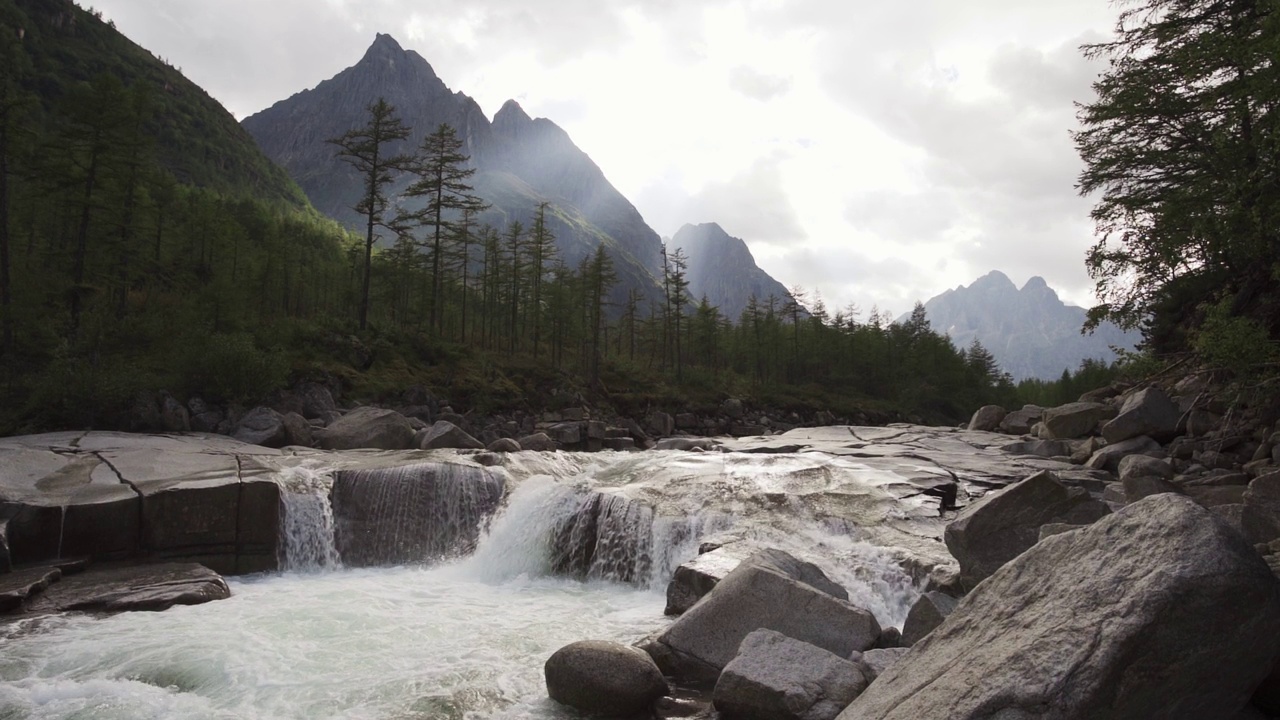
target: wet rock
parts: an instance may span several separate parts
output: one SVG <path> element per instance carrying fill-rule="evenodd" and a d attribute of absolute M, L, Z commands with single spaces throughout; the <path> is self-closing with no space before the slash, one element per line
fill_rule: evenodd
<path fill-rule="evenodd" d="M 771 630 L 761 629 L 750 633 L 743 640 L 736 655 L 723 670 L 715 686 L 713 700 L 716 709 L 725 720 L 832 720 L 866 687 L 867 682 L 857 664 L 822 649 Z"/>
<path fill-rule="evenodd" d="M 586 713 L 611 717 L 628 717 L 644 713 L 660 698 L 667 694 L 668 686 L 660 671 L 649 656 L 636 648 L 605 641 L 579 641 L 557 650 L 545 663 L 544 670 L 547 690 L 551 699 Z"/>
<path fill-rule="evenodd" d="M 563 422 L 549 426 L 546 431 L 548 436 L 557 443 L 558 447 L 572 447 L 577 445 L 583 440 L 582 433 L 582 426 L 577 422 Z"/>
<path fill-rule="evenodd" d="M 237 440 L 250 444 L 273 448 L 279 448 L 288 444 L 289 437 L 283 416 L 272 408 L 259 406 L 251 410 L 242 417 L 232 435 Z"/>
<path fill-rule="evenodd" d="M 713 439 L 707 438 L 698 438 L 676 437 L 674 438 L 663 438 L 656 443 L 655 449 L 660 450 L 701 451 L 713 450 L 720 444 Z"/>
<path fill-rule="evenodd" d="M 901 631 L 894 627 L 882 628 L 881 633 L 874 646 L 873 649 L 895 649 L 901 647 L 902 639 L 902 635 Z"/>
<path fill-rule="evenodd" d="M 967 430 L 989 432 L 997 430 L 1007 414 L 1007 410 L 999 405 L 987 405 L 978 409 L 971 418 Z"/>
<path fill-rule="evenodd" d="M 616 437 L 614 438 L 605 438 L 602 442 L 604 449 L 620 452 L 627 452 L 637 450 L 635 440 L 629 437 Z"/>
<path fill-rule="evenodd" d="M 0 613 L 11 613 L 22 609 L 25 603 L 61 579 L 62 574 L 60 569 L 53 567 L 38 567 L 11 572 L 0 576 Z"/>
<path fill-rule="evenodd" d="M 1069 455 L 1073 452 L 1070 444 L 1063 440 L 1047 439 L 1024 441 L 1001 446 L 1001 451 L 1017 455 L 1029 455 L 1050 458 L 1060 456 Z"/>
<path fill-rule="evenodd" d="M 1124 402 L 1117 416 L 1102 426 L 1102 435 L 1110 444 L 1118 443 L 1135 437 L 1146 436 L 1159 440 L 1171 440 L 1177 433 L 1180 413 L 1175 403 L 1159 387 L 1148 387 L 1129 396 Z"/>
<path fill-rule="evenodd" d="M 919 597 L 910 610 L 903 626 L 901 646 L 908 647 L 914 645 L 942 623 L 954 610 L 959 601 L 941 592 L 926 592 Z"/>
<path fill-rule="evenodd" d="M 882 674 L 899 661 L 910 649 L 906 647 L 897 647 L 895 648 L 873 649 L 860 653 L 855 653 L 852 659 L 860 668 L 869 685 L 873 682 Z"/>
<path fill-rule="evenodd" d="M 540 452 L 551 452 L 557 450 L 556 442 L 544 433 L 539 432 L 521 437 L 518 441 L 521 447 L 525 450 Z"/>
<path fill-rule="evenodd" d="M 687 681 L 708 681 L 714 679 L 736 654 L 738 646 L 746 635 L 757 629 L 770 629 L 845 657 L 854 651 L 865 650 L 873 646 L 880 634 L 880 626 L 870 613 L 759 564 L 748 562 L 731 572 L 704 598 L 659 635 L 645 642 L 643 648 L 652 655 L 664 673 Z"/>
<path fill-rule="evenodd" d="M 368 448 L 389 450 L 413 448 L 414 431 L 407 418 L 392 410 L 367 406 L 354 409 L 316 433 L 319 446 L 331 450 Z"/>
<path fill-rule="evenodd" d="M 1280 645 L 1280 587 L 1270 569 L 1240 537 L 1208 511 L 1181 496 L 1162 494 L 1145 499 L 1085 529 L 1047 539 L 1004 567 L 975 589 L 945 622 L 869 686 L 840 716 L 845 720 L 987 719 L 992 718 L 1211 718 L 1245 706 L 1252 692 L 1269 672 Z"/>
<path fill-rule="evenodd" d="M 221 576 L 203 565 L 192 563 L 168 563 L 103 570 L 94 569 L 65 578 L 27 606 L 30 612 L 63 612 L 76 611 L 98 613 L 113 613 L 133 611 L 163 611 L 175 605 L 194 605 L 230 597 L 230 590 Z"/>
<path fill-rule="evenodd" d="M 1092 433 L 1100 423 L 1115 417 L 1117 412 L 1112 406 L 1102 403 L 1076 402 L 1045 410 L 1043 417 L 1044 430 L 1039 437 L 1050 439 L 1070 439 L 1082 437 Z"/>
<path fill-rule="evenodd" d="M 499 438 L 486 446 L 486 450 L 491 453 L 503 453 L 520 452 L 522 448 L 518 441 L 510 438 Z"/>
<path fill-rule="evenodd" d="M 8 519 L 4 518 L 0 520 L 0 574 L 8 573 L 12 571 L 12 563 L 11 554 L 8 536 Z"/>
<path fill-rule="evenodd" d="M 1065 486 L 1050 472 L 1040 472 L 1020 482 L 985 496 L 979 501 L 965 508 L 944 530 L 944 539 L 949 550 L 960 564 L 963 585 L 971 588 L 1009 561 L 1037 543 L 1040 526 L 1054 522 L 1090 524 L 1111 511 L 1106 505 L 1094 499 L 1082 488 Z"/>
<path fill-rule="evenodd" d="M 675 429 L 675 422 L 671 415 L 667 413 L 658 411 L 650 414 L 647 420 L 647 427 L 650 434 L 660 437 L 666 437 L 671 435 Z"/>
<path fill-rule="evenodd" d="M 439 420 L 427 430 L 420 431 L 414 436 L 413 443 L 420 449 L 426 450 L 435 449 L 484 449 L 484 444 L 454 424 L 446 420 Z"/>

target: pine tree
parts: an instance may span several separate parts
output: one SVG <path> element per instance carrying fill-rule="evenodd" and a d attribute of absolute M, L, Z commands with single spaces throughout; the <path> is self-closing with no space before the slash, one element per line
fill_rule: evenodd
<path fill-rule="evenodd" d="M 588 380 L 593 385 L 597 385 L 600 379 L 601 343 L 605 314 L 606 300 L 609 291 L 618 280 L 613 261 L 606 251 L 603 245 L 598 245 L 587 266 L 586 281 L 589 303 L 590 351 L 588 363 Z"/>
<path fill-rule="evenodd" d="M 546 226 L 547 201 L 539 204 L 527 246 L 530 257 L 530 270 L 532 299 L 533 331 L 533 348 L 534 358 L 538 357 L 541 337 L 543 299 L 542 294 L 543 282 L 548 270 L 548 266 L 555 257 L 555 236 Z"/>
<path fill-rule="evenodd" d="M 412 158 L 408 155 L 392 153 L 394 143 L 408 138 L 411 132 L 395 114 L 395 108 L 381 98 L 368 106 L 369 120 L 365 126 L 351 130 L 339 137 L 326 141 L 339 147 L 338 155 L 352 165 L 361 176 L 363 185 L 362 195 L 352 209 L 366 218 L 363 276 L 359 314 L 359 330 L 365 330 L 368 318 L 372 260 L 372 251 L 377 237 L 374 232 L 380 227 L 399 232 L 404 228 L 383 221 L 389 203 L 384 191 L 398 172 L 410 169 Z"/>

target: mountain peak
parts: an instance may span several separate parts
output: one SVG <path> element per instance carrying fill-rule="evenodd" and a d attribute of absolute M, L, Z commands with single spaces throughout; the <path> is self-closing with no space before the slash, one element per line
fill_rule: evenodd
<path fill-rule="evenodd" d="M 403 55 L 405 52 L 403 48 L 391 35 L 382 33 L 377 33 L 374 41 L 366 53 L 366 58 L 373 56 L 390 56 Z"/>
<path fill-rule="evenodd" d="M 510 122 L 531 122 L 532 118 L 525 112 L 519 102 L 514 99 L 508 99 L 502 106 L 498 112 L 494 117 L 494 123 L 498 123 L 501 119 Z"/>
<path fill-rule="evenodd" d="M 973 289 L 1002 289 L 1017 290 L 1016 285 L 1011 281 L 1009 277 L 999 270 L 992 270 L 975 281 L 970 287 Z"/>

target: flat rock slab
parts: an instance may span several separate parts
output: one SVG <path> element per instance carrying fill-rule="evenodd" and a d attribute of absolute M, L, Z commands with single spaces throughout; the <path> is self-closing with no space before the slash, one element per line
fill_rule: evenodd
<path fill-rule="evenodd" d="M 74 611 L 101 613 L 114 613 L 132 611 L 163 611 L 175 605 L 194 605 L 230 597 L 230 590 L 221 576 L 208 568 L 196 563 L 167 563 L 100 570 L 92 570 L 66 578 L 27 603 L 26 612 L 34 614 Z"/>
<path fill-rule="evenodd" d="M 60 569 L 53 567 L 42 567 L 26 569 L 0 575 L 0 614 L 18 611 L 31 599 L 61 578 L 62 574 Z"/>

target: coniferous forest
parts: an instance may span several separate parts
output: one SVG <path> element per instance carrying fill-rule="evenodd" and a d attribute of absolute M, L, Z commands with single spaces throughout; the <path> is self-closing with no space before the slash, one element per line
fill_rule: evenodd
<path fill-rule="evenodd" d="M 365 225 L 349 230 L 315 212 L 293 181 L 260 153 L 232 116 L 170 64 L 130 42 L 97 15 L 66 0 L 0 1 L 0 207 L 1 433 L 72 427 L 127 427 L 134 397 L 163 390 L 177 398 L 252 405 L 277 388 L 320 376 L 336 379 L 354 399 L 381 401 L 422 384 L 467 410 L 547 409 L 576 399 L 630 413 L 655 407 L 696 410 L 734 396 L 781 409 L 956 423 L 981 404 L 1044 400 L 1066 393 L 1072 372 L 1057 383 L 1012 384 L 980 343 L 960 349 L 930 327 L 921 305 L 901 324 L 877 309 L 827 308 L 820 299 L 754 297 L 740 317 L 729 317 L 688 290 L 688 261 L 681 251 L 662 254 L 661 302 L 631 292 L 624 303 L 609 300 L 619 278 L 604 246 L 575 264 L 560 258 L 545 219 L 559 210 L 550 202 L 540 206 L 532 223 L 492 227 L 474 220 L 485 207 L 469 186 L 468 160 L 450 127 L 440 125 L 413 153 L 386 154 L 388 140 L 407 136 L 407 123 L 384 101 L 369 106 L 367 124 L 331 141 L 333 150 L 366 179 L 364 196 L 349 199 Z M 391 171 L 409 171 L 416 179 L 404 199 L 383 193 Z M 1089 365 L 1089 383 L 1110 380 L 1116 369 Z"/>

